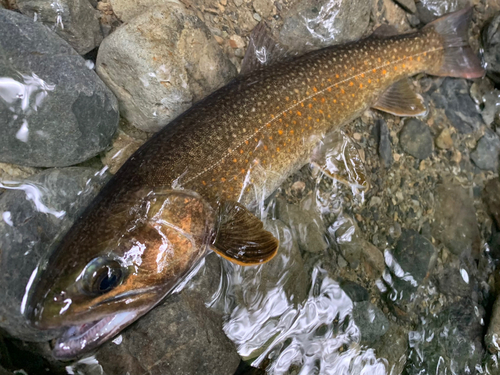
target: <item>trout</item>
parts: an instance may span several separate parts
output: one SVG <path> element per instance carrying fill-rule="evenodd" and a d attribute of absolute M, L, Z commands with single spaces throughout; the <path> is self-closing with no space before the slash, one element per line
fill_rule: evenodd
<path fill-rule="evenodd" d="M 423 72 L 438 76 L 474 78 L 483 76 L 483 68 L 468 44 L 468 25 L 473 11 L 469 8 L 440 18 L 416 32 L 386 37 L 375 35 L 363 40 L 340 46 L 334 46 L 311 52 L 292 61 L 272 65 L 241 76 L 194 105 L 155 135 L 130 157 L 73 225 L 45 262 L 33 274 L 33 283 L 27 292 L 26 316 L 34 326 L 43 329 L 67 327 L 54 346 L 53 355 L 62 360 L 82 355 L 109 339 L 159 303 L 210 249 L 226 259 L 241 265 L 254 265 L 269 261 L 277 252 L 278 242 L 252 211 L 292 173 L 309 162 L 314 150 L 327 133 L 353 120 L 370 107 L 401 116 L 413 116 L 426 112 L 422 102 L 411 89 L 407 77 Z"/>

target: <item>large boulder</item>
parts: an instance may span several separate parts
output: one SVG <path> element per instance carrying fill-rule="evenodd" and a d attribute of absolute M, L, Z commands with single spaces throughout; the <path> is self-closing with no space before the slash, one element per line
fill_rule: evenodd
<path fill-rule="evenodd" d="M 84 59 L 76 53 L 72 47 L 44 25 L 36 22 L 16 12 L 0 9 L 0 71 L 0 162 L 12 163 L 28 166 L 48 167 L 73 165 L 84 161 L 104 150 L 111 141 L 118 125 L 118 105 L 115 97 L 94 72 L 86 66 Z"/>

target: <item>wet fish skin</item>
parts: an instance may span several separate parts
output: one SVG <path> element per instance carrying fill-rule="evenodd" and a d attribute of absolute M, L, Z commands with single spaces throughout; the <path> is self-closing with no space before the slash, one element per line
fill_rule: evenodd
<path fill-rule="evenodd" d="M 160 301 L 175 284 L 204 253 L 217 234 L 217 208 L 221 201 L 237 201 L 251 209 L 276 189 L 287 176 L 308 162 L 313 150 L 325 134 L 357 117 L 367 108 L 374 105 L 389 87 L 404 78 L 422 72 L 441 75 L 449 74 L 443 66 L 449 64 L 447 38 L 433 25 L 414 33 L 385 38 L 373 37 L 354 43 L 315 51 L 293 61 L 274 65 L 239 78 L 193 106 L 144 144 L 120 169 L 64 237 L 56 251 L 52 254 L 31 293 L 28 316 L 37 327 L 46 328 L 97 321 L 118 311 L 135 313 L 121 327 L 128 325 Z M 92 260 L 107 258 L 117 259 L 128 266 L 123 271 L 126 276 L 116 288 L 99 296 L 82 293 L 79 281 Z M 472 77 L 482 74 L 482 69 L 474 62 L 452 73 Z M 61 355 L 73 356 L 98 345 L 104 338 L 90 346 L 72 349 Z M 184 259 L 180 267 L 170 269 L 177 259 Z M 186 194 L 186 202 L 179 198 L 179 194 Z M 173 247 L 170 258 L 163 256 Z M 126 262 L 133 254 L 135 258 L 130 263 Z"/>

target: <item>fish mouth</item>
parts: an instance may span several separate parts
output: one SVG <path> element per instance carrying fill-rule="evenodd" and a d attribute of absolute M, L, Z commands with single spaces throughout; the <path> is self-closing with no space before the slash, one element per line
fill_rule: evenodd
<path fill-rule="evenodd" d="M 61 337 L 56 340 L 52 353 L 55 358 L 59 360 L 70 360 L 85 354 L 94 349 L 107 340 L 114 336 L 124 328 L 138 318 L 138 313 L 129 311 L 107 316 L 98 320 L 68 327 Z"/>

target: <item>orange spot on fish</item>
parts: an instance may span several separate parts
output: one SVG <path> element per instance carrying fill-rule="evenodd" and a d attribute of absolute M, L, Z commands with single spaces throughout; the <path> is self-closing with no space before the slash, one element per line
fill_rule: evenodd
<path fill-rule="evenodd" d="M 308 108 L 311 109 L 313 107 L 312 103 L 309 103 Z"/>
<path fill-rule="evenodd" d="M 313 87 L 313 91 L 316 92 L 319 90 L 315 87 Z"/>
<path fill-rule="evenodd" d="M 382 72 L 384 75 L 387 74 L 387 71 L 384 69 Z"/>
<path fill-rule="evenodd" d="M 221 176 L 221 181 L 224 182 L 226 181 L 226 178 L 222 177 Z"/>
<path fill-rule="evenodd" d="M 355 96 L 355 94 L 352 94 L 353 99 Z"/>
<path fill-rule="evenodd" d="M 235 157 L 233 160 L 234 164 L 235 163 L 238 161 Z"/>
<path fill-rule="evenodd" d="M 290 134 L 294 135 L 292 134 L 294 134 L 294 130 L 290 130 Z"/>
<path fill-rule="evenodd" d="M 403 69 L 407 67 L 406 66 L 405 64 L 402 64 L 402 67 Z"/>
<path fill-rule="evenodd" d="M 275 116 L 273 114 L 269 115 L 272 116 L 270 117 L 274 119 Z"/>
<path fill-rule="evenodd" d="M 284 100 L 289 101 L 289 97 L 288 96 L 284 98 L 286 99 Z"/>
<path fill-rule="evenodd" d="M 362 89 L 363 88 L 363 84 L 361 83 L 360 82 L 359 88 Z"/>
<path fill-rule="evenodd" d="M 373 69 L 372 72 L 375 73 L 378 71 L 375 69 Z"/>
<path fill-rule="evenodd" d="M 372 80 L 371 82 L 371 78 L 370 80 L 369 78 L 368 83 L 371 84 Z"/>
<path fill-rule="evenodd" d="M 255 142 L 258 142 L 258 138 L 254 138 Z"/>
<path fill-rule="evenodd" d="M 249 143 L 249 141 L 247 140 L 245 140 L 245 144 L 248 145 Z"/>
<path fill-rule="evenodd" d="M 267 145 L 264 145 L 264 150 L 267 151 L 268 149 Z"/>
<path fill-rule="evenodd" d="M 364 78 L 365 76 L 364 72 L 363 74 L 362 72 L 361 77 Z M 366 64 L 366 61 L 365 62 Z"/>
<path fill-rule="evenodd" d="M 337 100 L 335 99 L 333 99 L 333 103 L 337 103 Z"/>
<path fill-rule="evenodd" d="M 317 118 L 317 122 L 320 122 L 320 120 L 321 119 Z"/>
<path fill-rule="evenodd" d="M 269 139 L 272 140 L 274 138 L 271 136 L 269 136 Z"/>
<path fill-rule="evenodd" d="M 332 88 L 330 86 L 328 89 L 328 92 L 331 92 L 332 90 Z"/>
<path fill-rule="evenodd" d="M 411 62 L 413 60 L 413 56 L 410 56 L 409 59 Z"/>
<path fill-rule="evenodd" d="M 278 146 L 276 149 L 277 152 L 280 152 L 280 148 Z"/>
<path fill-rule="evenodd" d="M 279 122 L 282 122 L 282 119 L 280 117 Z"/>
<path fill-rule="evenodd" d="M 297 115 L 300 116 L 302 115 L 300 111 L 297 111 Z"/>
<path fill-rule="evenodd" d="M 279 135 L 282 135 L 283 134 L 283 130 L 279 129 L 281 130 L 278 130 Z"/>
<path fill-rule="evenodd" d="M 424 52 L 423 55 L 426 56 L 427 56 L 427 52 Z"/>
<path fill-rule="evenodd" d="M 206 186 L 208 184 L 204 181 L 202 181 L 202 184 Z"/>
<path fill-rule="evenodd" d="M 244 154 L 242 153 L 244 152 L 242 148 L 240 151 L 240 154 Z"/>
<path fill-rule="evenodd" d="M 243 175 L 245 173 L 245 169 L 241 169 L 240 173 L 241 172 Z"/>
<path fill-rule="evenodd" d="M 301 103 L 301 107 L 304 107 L 304 103 L 302 101 Z"/>
<path fill-rule="evenodd" d="M 420 63 L 421 59 L 420 57 L 421 56 L 417 57 L 417 61 L 419 61 Z"/>
<path fill-rule="evenodd" d="M 353 86 L 355 84 L 351 81 L 349 84 L 349 86 Z"/>
<path fill-rule="evenodd" d="M 320 109 L 319 112 L 321 114 L 325 113 Z"/>
<path fill-rule="evenodd" d="M 340 78 L 340 77 L 337 73 L 335 76 L 336 78 Z"/>
<path fill-rule="evenodd" d="M 396 71 L 398 67 L 396 66 L 394 66 L 394 70 Z"/>
<path fill-rule="evenodd" d="M 326 99 L 324 97 L 321 99 L 321 103 L 325 103 Z"/>
<path fill-rule="evenodd" d="M 345 90 L 343 89 L 341 89 L 341 93 L 344 94 L 345 94 Z"/>

